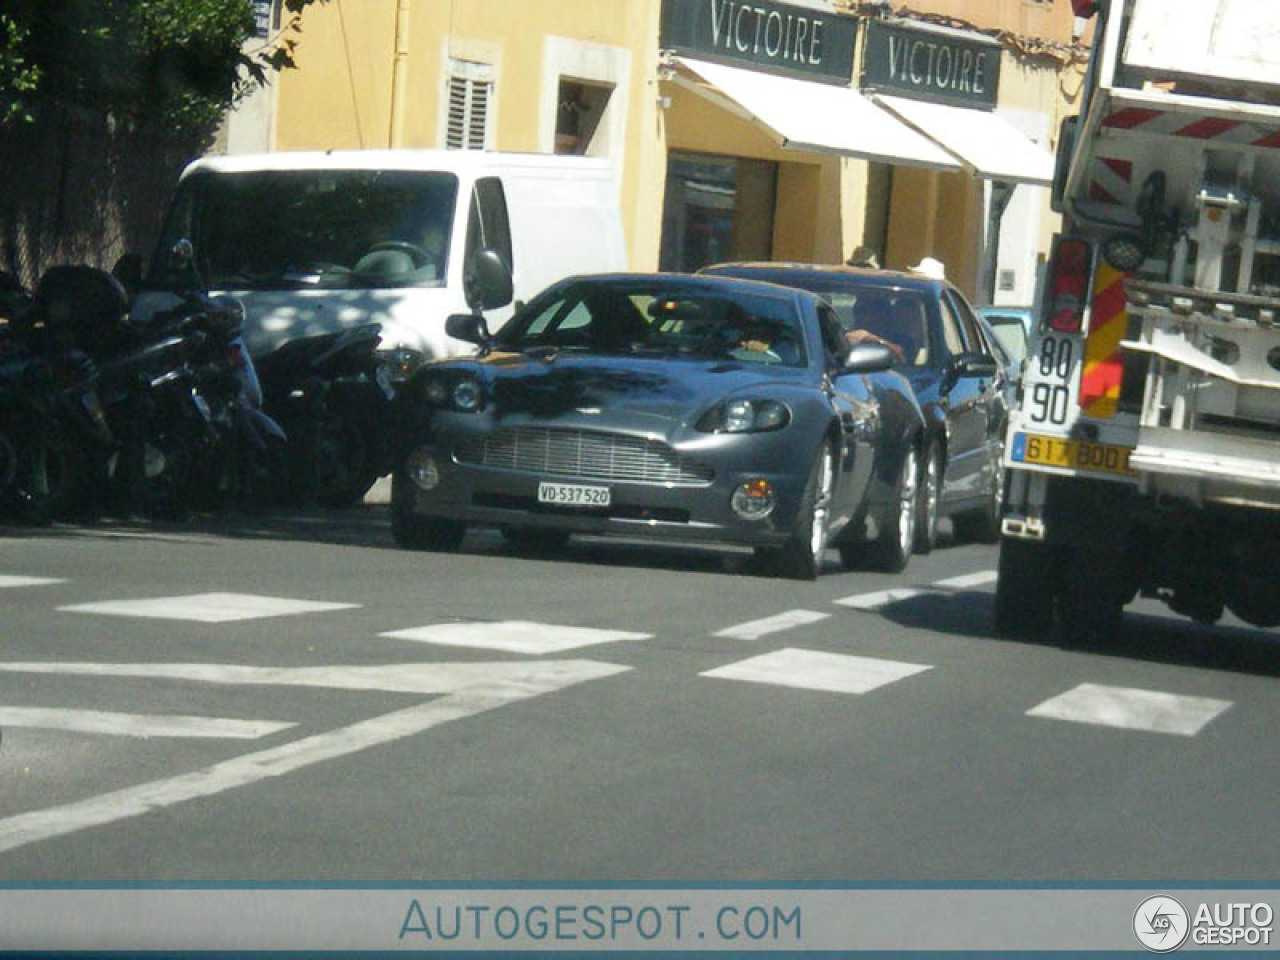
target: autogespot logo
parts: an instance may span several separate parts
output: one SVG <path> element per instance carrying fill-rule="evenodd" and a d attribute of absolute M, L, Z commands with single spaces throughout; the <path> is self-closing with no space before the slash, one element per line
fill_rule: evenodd
<path fill-rule="evenodd" d="M 1150 951 L 1161 953 L 1173 951 L 1184 943 L 1189 933 L 1190 918 L 1186 908 L 1175 898 L 1163 894 L 1147 898 L 1138 906 L 1133 919 L 1134 932 L 1141 944 Z"/>

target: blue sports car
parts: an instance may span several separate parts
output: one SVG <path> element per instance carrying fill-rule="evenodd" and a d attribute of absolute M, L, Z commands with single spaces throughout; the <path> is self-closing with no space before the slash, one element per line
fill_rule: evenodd
<path fill-rule="evenodd" d="M 777 575 L 810 580 L 819 574 L 827 546 L 838 547 L 843 562 L 899 571 L 910 557 L 916 514 L 916 483 L 925 423 L 908 381 L 890 368 L 895 358 L 883 344 L 848 344 L 835 311 L 823 298 L 807 292 L 755 281 L 670 274 L 617 274 L 571 277 L 548 288 L 491 336 L 479 314 L 450 317 L 449 334 L 477 344 L 475 356 L 435 361 L 418 370 L 397 396 L 404 433 L 393 474 L 392 525 L 398 544 L 415 549 L 456 550 L 468 525 L 496 525 L 514 543 L 544 547 L 562 543 L 572 532 L 752 545 Z"/>

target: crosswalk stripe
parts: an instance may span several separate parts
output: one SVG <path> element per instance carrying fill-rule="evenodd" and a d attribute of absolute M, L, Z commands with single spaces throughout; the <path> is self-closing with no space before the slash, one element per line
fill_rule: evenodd
<path fill-rule="evenodd" d="M 189 800 L 211 796 L 420 733 L 438 725 L 577 684 L 627 671 L 628 667 L 583 660 L 486 664 L 396 664 L 376 677 L 393 682 L 398 672 L 417 666 L 416 680 L 451 690 L 446 696 L 349 725 L 242 755 L 201 769 L 57 806 L 0 818 L 0 852 L 179 804 Z M 331 668 L 330 682 L 310 685 L 335 686 L 343 671 L 357 669 L 353 689 L 385 689 L 370 684 L 367 672 L 355 668 Z M 316 677 L 310 668 L 299 668 L 302 675 Z M 293 671 L 276 670 L 282 679 Z"/>
<path fill-rule="evenodd" d="M 835 600 L 835 604 L 863 610 L 873 610 L 890 604 L 930 595 L 970 589 L 995 582 L 997 575 L 995 570 L 985 570 L 940 580 L 930 585 L 919 587 L 900 587 L 854 595 Z"/>
<path fill-rule="evenodd" d="M 915 664 L 881 659 L 792 648 L 785 648 L 701 673 L 700 676 L 847 694 L 861 694 L 931 669 L 930 665 Z"/>
<path fill-rule="evenodd" d="M 12 575 L 0 575 L 0 588 L 10 588 L 46 585 L 69 582 L 61 578 L 54 578 Z"/>
<path fill-rule="evenodd" d="M 295 726 L 294 723 L 176 715 L 133 714 L 88 710 L 0 706 L 0 728 L 30 728 L 145 738 L 201 738 L 256 739 Z"/>
<path fill-rule="evenodd" d="M 59 607 L 61 611 L 131 617 L 195 621 L 206 623 L 219 623 L 269 617 L 357 608 L 359 604 L 313 601 L 233 593 L 213 592 L 183 596 L 121 600 L 76 604 Z"/>
<path fill-rule="evenodd" d="M 713 636 L 752 640 L 777 632 L 827 619 L 831 614 L 800 609 L 795 609 L 776 615 L 732 626 L 716 632 Z"/>
<path fill-rule="evenodd" d="M 1232 701 L 1172 694 L 1158 691 L 1084 683 L 1027 711 L 1027 715 L 1089 724 L 1186 736 L 1193 736 L 1212 720 L 1233 705 Z"/>
<path fill-rule="evenodd" d="M 442 645 L 490 649 L 535 655 L 560 652 L 586 646 L 623 641 L 636 641 L 650 639 L 652 634 L 537 623 L 522 621 L 462 622 L 444 623 L 386 632 L 379 636 Z"/>

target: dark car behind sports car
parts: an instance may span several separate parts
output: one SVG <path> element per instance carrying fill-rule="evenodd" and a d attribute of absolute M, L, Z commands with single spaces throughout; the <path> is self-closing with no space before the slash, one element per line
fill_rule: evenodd
<path fill-rule="evenodd" d="M 948 281 L 918 274 L 886 270 L 785 263 L 737 263 L 704 267 L 703 274 L 764 280 L 818 293 L 831 301 L 848 335 L 891 343 L 898 361 L 895 367 L 911 382 L 927 423 L 927 443 L 921 462 L 916 552 L 928 553 L 936 543 L 938 517 L 949 514 L 958 537 L 992 543 L 998 538 L 1004 475 L 1002 460 L 1009 391 L 1008 374 L 966 298 Z"/>
<path fill-rule="evenodd" d="M 575 532 L 750 545 L 782 576 L 815 578 L 828 545 L 838 546 L 843 561 L 900 570 L 909 557 L 915 522 L 915 484 L 924 421 L 907 380 L 891 370 L 892 353 L 881 345 L 849 346 L 831 305 L 813 294 L 763 283 L 672 274 L 617 274 L 569 278 L 541 293 L 490 338 L 478 316 L 450 317 L 450 332 L 478 343 L 477 356 L 437 361 L 421 368 L 400 392 L 401 416 L 409 424 L 393 476 L 392 522 L 398 544 L 418 549 L 456 549 L 470 524 L 495 525 L 514 543 L 553 545 Z"/>

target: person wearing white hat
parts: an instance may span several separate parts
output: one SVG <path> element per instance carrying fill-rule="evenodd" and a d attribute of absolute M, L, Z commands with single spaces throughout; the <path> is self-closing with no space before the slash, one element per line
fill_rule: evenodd
<path fill-rule="evenodd" d="M 931 257 L 925 257 L 917 264 L 909 269 L 912 272 L 940 280 L 945 279 L 945 265 L 938 259 Z"/>

